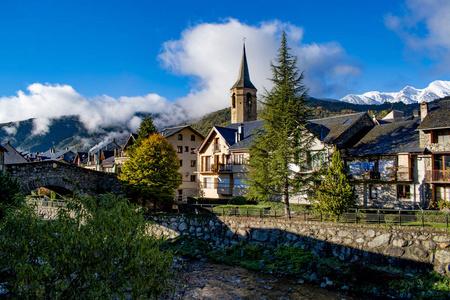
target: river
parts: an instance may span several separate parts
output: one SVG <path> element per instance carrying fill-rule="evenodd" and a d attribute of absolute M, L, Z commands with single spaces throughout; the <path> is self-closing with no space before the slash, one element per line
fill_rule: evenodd
<path fill-rule="evenodd" d="M 367 299 L 367 297 L 361 298 L 348 296 L 344 291 L 335 291 L 326 289 L 306 282 L 299 281 L 296 278 L 272 274 L 265 274 L 245 269 L 240 267 L 217 264 L 205 261 L 191 260 L 184 260 L 182 269 L 179 276 L 180 280 L 176 290 L 175 294 L 167 295 L 167 299 L 214 299 L 229 300 L 246 299 L 250 300 L 255 299 L 288 299 L 341 300 L 345 299 L 348 300 Z"/>

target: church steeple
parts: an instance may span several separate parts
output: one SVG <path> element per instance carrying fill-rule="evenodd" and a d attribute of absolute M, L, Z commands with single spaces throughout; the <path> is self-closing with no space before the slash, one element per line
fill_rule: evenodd
<path fill-rule="evenodd" d="M 243 51 L 241 63 L 240 67 L 238 80 L 236 82 L 232 87 L 231 89 L 238 88 L 247 88 L 256 89 L 255 87 L 250 80 L 250 77 L 248 69 L 247 60 L 246 56 L 245 43 L 243 45 Z"/>
<path fill-rule="evenodd" d="M 250 78 L 247 61 L 246 55 L 245 42 L 243 48 L 243 52 L 239 71 L 239 75 L 238 79 L 231 89 L 232 98 L 231 111 L 231 123 L 238 123 L 242 122 L 255 121 L 257 118 L 257 109 L 256 94 L 257 90 L 250 80 Z"/>

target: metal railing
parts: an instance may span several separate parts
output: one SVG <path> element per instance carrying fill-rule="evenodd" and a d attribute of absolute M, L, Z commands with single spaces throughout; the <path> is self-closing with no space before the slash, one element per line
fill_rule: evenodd
<path fill-rule="evenodd" d="M 292 208 L 291 213 L 291 218 L 296 220 L 320 222 L 324 222 L 332 220 L 341 223 L 368 224 L 374 224 L 388 226 L 436 227 L 449 228 L 450 218 L 450 213 L 433 210 L 417 210 L 383 209 L 351 209 L 336 218 L 325 212 L 321 212 L 313 209 L 296 210 Z M 284 210 L 271 208 L 247 208 L 236 206 L 232 207 L 228 206 L 208 204 L 208 205 L 197 204 L 196 206 L 202 207 L 219 216 L 253 217 L 266 218 L 285 218 Z"/>
<path fill-rule="evenodd" d="M 65 204 L 65 200 L 57 199 L 50 199 L 42 198 L 44 199 L 38 198 L 31 198 L 26 201 L 28 205 L 34 205 L 42 207 L 65 207 L 66 203 Z"/>
<path fill-rule="evenodd" d="M 426 171 L 426 178 L 425 176 L 426 181 L 449 182 L 450 180 L 450 170 L 434 170 L 430 171 Z"/>

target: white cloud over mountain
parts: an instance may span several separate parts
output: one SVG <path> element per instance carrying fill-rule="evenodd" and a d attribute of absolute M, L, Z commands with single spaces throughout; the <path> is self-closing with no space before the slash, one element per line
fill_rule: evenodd
<path fill-rule="evenodd" d="M 395 32 L 403 41 L 407 45 L 408 50 L 412 52 L 415 59 L 419 58 L 417 54 L 420 54 L 420 58 L 425 57 L 435 61 L 434 67 L 436 72 L 440 74 L 447 74 L 450 67 L 450 1 L 446 0 L 406 0 L 406 10 L 404 15 L 399 16 L 390 14 L 385 17 L 385 23 L 387 27 Z"/>
<path fill-rule="evenodd" d="M 281 32 L 285 27 L 288 37 L 288 44 L 292 49 L 291 53 L 298 56 L 298 67 L 305 72 L 305 83 L 310 89 L 310 94 L 316 96 L 329 95 L 347 86 L 346 82 L 361 73 L 358 65 L 337 42 L 321 43 L 303 43 L 304 28 L 276 21 L 265 22 L 255 26 L 249 26 L 234 19 L 230 19 L 220 23 L 202 23 L 188 28 L 182 32 L 180 39 L 165 42 L 159 57 L 162 67 L 167 68 L 177 75 L 193 77 L 193 84 L 188 94 L 184 97 L 170 101 L 160 95 L 152 94 L 135 97 L 125 97 L 113 98 L 106 95 L 89 98 L 82 95 L 69 85 L 35 83 L 28 86 L 26 91 L 18 91 L 17 95 L 0 97 L 0 123 L 12 122 L 36 117 L 32 134 L 37 135 L 47 133 L 51 120 L 66 115 L 78 115 L 87 129 L 94 131 L 108 126 L 125 125 L 133 132 L 137 129 L 140 119 L 134 116 L 136 112 L 158 114 L 154 124 L 160 128 L 169 125 L 174 125 L 230 105 L 229 90 L 237 79 L 242 51 L 242 37 L 246 38 L 247 55 L 251 79 L 258 89 L 260 94 L 264 92 L 264 88 L 271 89 L 271 84 L 267 78 L 271 77 L 270 62 L 275 60 L 280 40 Z M 13 133 L 14 125 L 8 129 Z"/>

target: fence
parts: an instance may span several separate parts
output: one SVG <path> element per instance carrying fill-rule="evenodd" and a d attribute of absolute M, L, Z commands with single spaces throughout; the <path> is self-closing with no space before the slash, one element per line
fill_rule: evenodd
<path fill-rule="evenodd" d="M 27 204 L 30 205 L 34 205 L 42 207 L 65 207 L 65 202 L 64 200 L 56 199 L 51 200 L 53 199 L 42 198 L 44 199 L 38 198 L 30 198 L 32 199 L 27 199 Z"/>
<path fill-rule="evenodd" d="M 450 216 L 449 212 L 438 211 L 434 210 L 405 210 L 383 209 L 351 209 L 338 217 L 335 221 L 342 223 L 369 224 L 375 224 L 391 226 L 395 225 L 399 226 L 436 227 L 449 228 Z M 267 207 L 257 207 L 251 208 L 247 206 L 242 206 L 204 205 L 199 204 L 198 206 L 208 210 L 217 215 L 224 216 L 254 217 L 265 218 L 281 218 L 285 217 L 284 210 Z M 334 219 L 329 213 L 319 211 L 312 209 L 304 209 L 300 210 L 294 209 L 291 212 L 291 217 L 298 220 L 322 222 Z"/>

